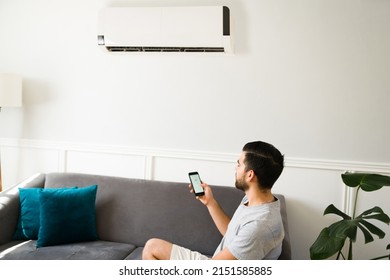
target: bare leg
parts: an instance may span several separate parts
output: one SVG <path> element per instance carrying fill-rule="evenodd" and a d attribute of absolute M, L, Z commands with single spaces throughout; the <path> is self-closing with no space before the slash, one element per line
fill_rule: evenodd
<path fill-rule="evenodd" d="M 142 257 L 143 260 L 169 260 L 170 258 L 172 247 L 172 243 L 166 241 L 161 239 L 154 238 L 147 241 L 143 250 Z"/>

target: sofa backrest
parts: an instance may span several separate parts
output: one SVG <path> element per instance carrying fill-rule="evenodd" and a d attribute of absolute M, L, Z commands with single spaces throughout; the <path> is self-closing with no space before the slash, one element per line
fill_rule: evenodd
<path fill-rule="evenodd" d="M 213 222 L 206 207 L 202 203 L 195 199 L 193 194 L 189 192 L 188 183 L 167 182 L 82 174 L 72 173 L 48 173 L 45 180 L 45 188 L 55 188 L 67 186 L 76 186 L 83 187 L 98 184 L 96 203 L 97 232 L 101 240 L 131 243 L 137 246 L 143 246 L 148 239 L 156 237 L 164 239 L 174 243 L 212 256 L 222 237 Z M 214 195 L 226 213 L 231 217 L 244 196 L 242 192 L 233 187 L 212 186 Z M 291 258 L 285 202 L 283 195 L 277 195 L 281 202 L 282 208 L 281 210 L 286 233 L 281 259 L 287 259 Z"/>

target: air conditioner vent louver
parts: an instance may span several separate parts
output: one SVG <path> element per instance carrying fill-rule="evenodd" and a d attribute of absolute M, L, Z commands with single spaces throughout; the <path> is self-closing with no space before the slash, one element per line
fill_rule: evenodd
<path fill-rule="evenodd" d="M 224 48 L 199 48 L 191 47 L 187 48 L 183 47 L 122 47 L 118 46 L 116 47 L 107 47 L 107 50 L 111 52 L 224 52 Z"/>
<path fill-rule="evenodd" d="M 217 6 L 208 6 L 204 7 L 143 7 L 121 8 L 106 8 L 101 11 L 99 15 L 99 26 L 98 45 L 110 52 L 158 52 L 162 53 L 175 52 L 185 53 L 187 52 L 210 53 L 232 53 L 230 19 L 230 12 L 227 7 Z"/>

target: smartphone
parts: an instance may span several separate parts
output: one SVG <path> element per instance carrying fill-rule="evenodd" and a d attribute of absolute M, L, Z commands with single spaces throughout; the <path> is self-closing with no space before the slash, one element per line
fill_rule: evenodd
<path fill-rule="evenodd" d="M 201 185 L 202 182 L 198 173 L 199 172 L 189 172 L 189 178 L 193 189 L 196 196 L 200 196 L 204 195 L 204 190 L 202 186 Z"/>

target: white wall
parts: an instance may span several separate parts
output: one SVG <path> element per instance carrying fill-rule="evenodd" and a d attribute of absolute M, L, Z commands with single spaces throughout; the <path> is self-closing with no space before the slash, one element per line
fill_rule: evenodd
<path fill-rule="evenodd" d="M 20 109 L 3 108 L 0 114 L 3 176 L 9 185 L 28 173 L 60 170 L 108 173 L 131 176 L 150 174 L 165 180 L 182 180 L 184 171 L 192 165 L 191 156 L 202 154 L 202 167 L 211 182 L 226 184 L 231 178 L 229 164 L 224 160 L 215 164 L 213 158 L 223 157 L 233 161 L 244 143 L 257 139 L 272 142 L 285 154 L 289 165 L 276 190 L 286 194 L 290 213 L 295 258 L 308 258 L 308 248 L 324 224 L 323 210 L 330 202 L 346 206 L 340 173 L 351 168 L 390 173 L 389 161 L 390 79 L 390 32 L 390 2 L 378 0 L 276 0 L 272 1 L 252 0 L 211 1 L 200 0 L 178 1 L 101 1 L 0 0 L 0 72 L 16 72 L 24 77 L 24 107 Z M 97 13 L 101 7 L 111 6 L 154 5 L 215 5 L 229 5 L 234 21 L 235 56 L 188 54 L 137 54 L 111 55 L 97 48 Z M 185 152 L 185 161 L 162 157 L 153 158 L 153 165 L 144 157 L 148 150 L 160 152 L 167 150 L 169 155 Z M 109 170 L 103 163 L 106 146 L 116 155 L 112 161 L 122 163 L 120 170 Z M 125 155 L 135 148 L 143 151 L 134 158 Z M 126 164 L 137 169 L 127 174 Z M 374 204 L 384 196 L 370 198 Z M 88 147 L 97 146 L 91 155 Z"/>

